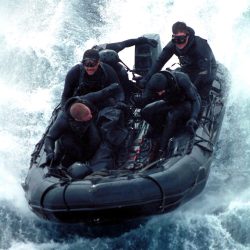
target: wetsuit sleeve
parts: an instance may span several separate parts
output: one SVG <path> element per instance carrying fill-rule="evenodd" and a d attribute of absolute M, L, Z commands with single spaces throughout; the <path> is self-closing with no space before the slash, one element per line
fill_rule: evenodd
<path fill-rule="evenodd" d="M 196 78 L 194 81 L 195 85 L 198 86 L 200 81 L 204 81 L 209 80 L 209 79 L 212 73 L 213 75 L 213 70 L 215 62 L 214 56 L 212 51 L 206 40 L 197 40 L 200 41 L 195 44 L 197 44 L 198 58 L 197 56 L 198 73 Z"/>
<path fill-rule="evenodd" d="M 45 148 L 45 152 L 48 153 L 54 152 L 55 147 L 55 143 L 67 130 L 67 122 L 64 116 L 62 110 L 61 112 L 49 130 L 48 134 L 46 135 L 44 144 Z"/>
<path fill-rule="evenodd" d="M 162 68 L 166 63 L 174 54 L 174 44 L 170 41 L 163 49 L 155 63 L 154 63 L 149 71 L 144 78 L 145 81 L 148 81 L 154 73 L 155 73 L 161 70 Z"/>
<path fill-rule="evenodd" d="M 79 65 L 76 65 L 68 72 L 66 76 L 65 81 L 64 87 L 61 99 L 61 103 L 63 106 L 68 99 L 74 95 L 74 92 L 77 87 L 79 83 L 80 72 L 80 68 Z"/>
<path fill-rule="evenodd" d="M 138 108 L 142 108 L 146 106 L 148 104 L 157 100 L 156 97 L 148 87 L 147 85 L 146 87 L 141 95 L 134 96 L 135 107 L 136 106 Z"/>
<path fill-rule="evenodd" d="M 110 85 L 101 90 L 96 92 L 92 92 L 87 94 L 83 96 L 80 96 L 80 99 L 89 101 L 90 102 L 94 104 L 97 104 L 101 102 L 106 100 L 106 99 L 110 97 L 114 97 L 116 94 L 120 92 L 120 87 L 119 83 L 114 83 Z"/>
<path fill-rule="evenodd" d="M 176 75 L 176 77 L 179 87 L 184 91 L 185 95 L 192 105 L 191 109 L 191 118 L 197 120 L 199 112 L 200 112 L 201 104 L 200 97 L 195 87 L 192 83 L 188 76 L 183 73 L 178 73 L 178 75 Z"/>
<path fill-rule="evenodd" d="M 125 40 L 121 42 L 113 43 L 106 44 L 106 49 L 110 49 L 116 51 L 117 53 L 126 48 L 129 47 L 136 45 L 145 44 L 149 43 L 149 39 L 145 37 L 140 37 L 138 38 Z M 157 45 L 157 42 L 156 43 Z"/>

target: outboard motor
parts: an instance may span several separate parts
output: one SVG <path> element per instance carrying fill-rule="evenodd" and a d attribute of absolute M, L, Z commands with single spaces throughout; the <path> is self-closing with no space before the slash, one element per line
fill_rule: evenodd
<path fill-rule="evenodd" d="M 145 37 L 156 40 L 158 43 L 156 47 L 153 47 L 148 44 L 145 44 L 135 45 L 135 59 L 134 72 L 142 76 L 145 76 L 151 67 L 158 57 L 161 52 L 162 48 L 161 50 L 160 36 L 157 34 L 147 34 L 143 36 Z"/>

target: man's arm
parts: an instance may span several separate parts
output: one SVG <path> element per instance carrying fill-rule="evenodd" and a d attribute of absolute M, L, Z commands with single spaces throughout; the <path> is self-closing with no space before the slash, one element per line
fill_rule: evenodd
<path fill-rule="evenodd" d="M 63 106 L 68 99 L 74 95 L 74 92 L 76 88 L 78 85 L 80 74 L 80 69 L 79 65 L 76 65 L 68 72 L 66 76 L 65 81 L 64 87 L 61 99 L 61 103 Z"/>
<path fill-rule="evenodd" d="M 54 153 L 55 146 L 55 142 L 62 136 L 67 129 L 67 125 L 65 115 L 64 117 L 63 111 L 60 111 L 60 112 L 57 118 L 53 124 L 45 138 L 45 142 L 44 143 L 45 149 L 44 149 L 47 155 L 51 153 Z"/>
<path fill-rule="evenodd" d="M 155 63 L 154 63 L 149 71 L 144 77 L 141 82 L 142 83 L 140 84 L 145 86 L 146 84 L 149 80 L 153 74 L 161 70 L 162 68 L 166 63 L 174 54 L 174 47 L 175 45 L 170 41 L 163 49 Z"/>
<path fill-rule="evenodd" d="M 120 84 L 118 83 L 114 83 L 110 85 L 99 91 L 89 93 L 85 95 L 79 97 L 80 99 L 89 101 L 90 102 L 94 104 L 97 104 L 111 97 L 115 97 L 115 95 L 121 91 Z"/>
<path fill-rule="evenodd" d="M 206 40 L 202 39 L 197 41 L 200 41 L 198 42 L 197 43 L 197 50 L 198 56 L 197 60 L 198 72 L 196 79 L 194 81 L 195 85 L 198 86 L 199 82 L 208 80 L 211 76 L 213 69 L 215 66 L 216 62 L 212 51 L 209 45 Z"/>
<path fill-rule="evenodd" d="M 186 74 L 180 72 L 177 74 L 175 74 L 176 78 L 178 82 L 179 87 L 183 90 L 188 100 L 190 100 L 192 106 L 191 117 L 193 119 L 197 120 L 200 110 L 201 106 L 200 97 L 195 87 L 192 83 L 190 79 Z"/>
<path fill-rule="evenodd" d="M 144 37 L 140 37 L 138 38 L 125 40 L 120 42 L 112 43 L 103 44 L 94 46 L 93 48 L 98 49 L 96 50 L 109 49 L 116 51 L 117 53 L 128 47 L 134 46 L 135 45 L 144 44 L 148 44 L 151 46 L 155 47 L 157 46 L 157 42 L 156 40 Z"/>

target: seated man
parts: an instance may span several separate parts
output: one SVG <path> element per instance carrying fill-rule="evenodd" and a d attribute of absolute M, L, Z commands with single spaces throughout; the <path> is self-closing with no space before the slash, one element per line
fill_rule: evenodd
<path fill-rule="evenodd" d="M 100 61 L 105 63 L 113 67 L 117 74 L 121 84 L 125 93 L 125 103 L 129 103 L 131 95 L 136 92 L 138 91 L 134 83 L 129 80 L 129 77 L 127 72 L 128 70 L 127 66 L 120 60 L 118 53 L 124 49 L 135 45 L 148 44 L 153 47 L 157 47 L 157 42 L 156 40 L 145 37 L 140 37 L 138 38 L 125 40 L 121 42 L 103 44 L 99 45 L 95 45 L 92 49 L 95 49 L 99 51 L 100 59 Z"/>
<path fill-rule="evenodd" d="M 170 138 L 172 137 L 177 125 L 184 123 L 188 131 L 193 135 L 198 126 L 197 121 L 200 110 L 200 97 L 194 85 L 186 74 L 179 72 L 160 71 L 162 72 L 154 74 L 149 81 L 143 94 L 141 102 L 144 102 L 144 105 L 147 104 L 141 111 L 142 118 L 150 124 L 150 128 L 147 133 L 146 136 L 150 138 L 155 138 L 161 136 L 161 140 L 160 151 L 164 152 Z"/>
<path fill-rule="evenodd" d="M 113 83 L 119 83 L 118 77 L 116 73 L 112 67 L 104 63 L 100 62 L 100 57 L 98 51 L 93 49 L 85 50 L 83 57 L 82 62 L 76 65 L 70 69 L 66 76 L 64 88 L 61 100 L 61 104 L 64 105 L 66 101 L 70 98 L 74 96 L 79 96 L 94 92 L 101 90 L 106 87 Z M 116 96 L 116 101 L 124 101 L 124 93 L 121 86 L 120 88 L 121 90 L 119 95 Z"/>
<path fill-rule="evenodd" d="M 95 170 L 109 168 L 113 168 L 113 149 L 109 142 L 102 138 L 100 128 L 97 124 L 98 115 L 100 104 L 101 104 L 110 97 L 114 96 L 117 91 L 119 91 L 119 84 L 113 84 L 100 91 L 90 93 L 84 96 L 70 98 L 66 103 L 64 107 L 60 112 L 58 116 L 45 138 L 45 150 L 47 157 L 47 161 L 49 164 L 52 160 L 56 164 L 61 163 L 63 167 L 68 167 L 73 163 L 77 161 L 83 162 L 86 161 L 90 161 L 91 167 Z M 57 151 L 55 154 L 55 144 L 57 141 Z"/>

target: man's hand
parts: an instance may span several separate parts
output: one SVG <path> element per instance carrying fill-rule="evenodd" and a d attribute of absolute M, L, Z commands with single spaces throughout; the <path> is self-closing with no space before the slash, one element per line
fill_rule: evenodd
<path fill-rule="evenodd" d="M 147 38 L 147 43 L 151 46 L 155 48 L 156 46 L 157 48 L 158 42 L 156 40 Z"/>
<path fill-rule="evenodd" d="M 198 128 L 198 124 L 196 120 L 193 118 L 192 118 L 188 120 L 186 124 L 186 127 L 188 131 L 189 132 L 193 135 L 194 135 L 197 128 Z"/>
<path fill-rule="evenodd" d="M 142 89 L 144 89 L 145 88 L 148 81 L 144 78 L 140 79 L 138 82 L 138 86 Z"/>
<path fill-rule="evenodd" d="M 114 107 L 114 108 L 124 110 L 125 111 L 129 108 L 128 105 L 122 102 L 117 102 Z"/>
<path fill-rule="evenodd" d="M 141 94 L 135 94 L 132 98 L 132 102 L 133 102 L 135 107 L 138 108 L 143 108 L 145 103 L 145 99 L 143 98 Z"/>
<path fill-rule="evenodd" d="M 112 95 L 118 91 L 119 91 L 120 87 L 120 84 L 118 83 L 113 83 L 103 89 L 102 91 L 104 95 L 108 96 L 107 97 L 111 95 Z"/>
<path fill-rule="evenodd" d="M 46 163 L 51 164 L 54 160 L 55 156 L 54 152 L 49 152 L 51 153 L 47 153 L 46 158 Z"/>

